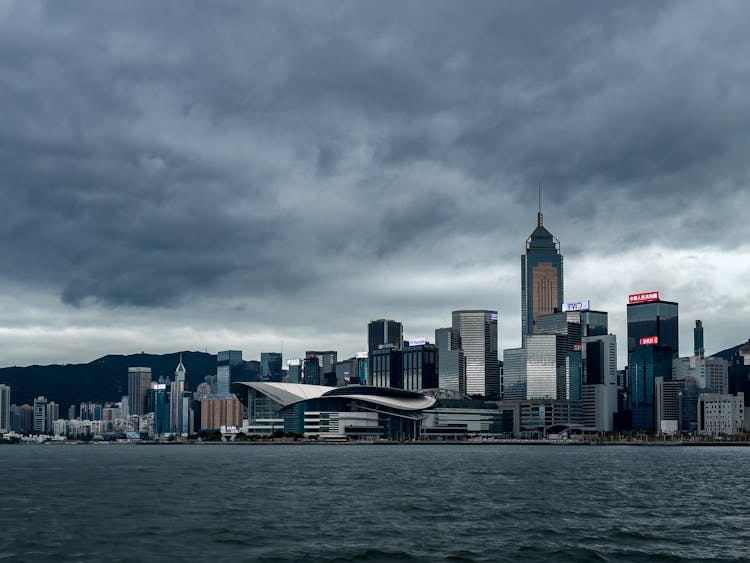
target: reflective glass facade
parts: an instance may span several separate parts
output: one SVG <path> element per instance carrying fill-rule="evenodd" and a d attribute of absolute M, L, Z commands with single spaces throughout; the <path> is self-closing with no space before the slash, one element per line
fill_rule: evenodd
<path fill-rule="evenodd" d="M 282 354 L 274 352 L 262 352 L 260 357 L 261 365 L 261 381 L 270 382 L 281 382 L 282 378 Z"/>
<path fill-rule="evenodd" d="M 588 311 L 580 311 L 581 337 L 608 335 L 608 313 L 599 311 L 588 310 Z"/>
<path fill-rule="evenodd" d="M 400 349 L 403 345 L 403 324 L 397 321 L 386 319 L 381 319 L 372 321 L 368 324 L 368 347 L 370 351 L 374 350 L 389 344 L 392 346 Z"/>
<path fill-rule="evenodd" d="M 526 399 L 557 399 L 558 387 L 557 382 L 556 335 L 528 335 L 526 343 Z"/>
<path fill-rule="evenodd" d="M 526 242 L 526 254 L 521 256 L 522 312 L 522 345 L 525 345 L 527 335 L 534 333 L 534 325 L 537 318 L 542 315 L 553 313 L 561 308 L 564 297 L 563 274 L 563 258 L 561 254 L 559 241 L 543 226 L 541 212 L 538 219 L 538 225 Z"/>
<path fill-rule="evenodd" d="M 438 377 L 437 354 L 437 347 L 430 343 L 423 345 L 405 347 L 402 355 L 403 369 L 403 374 L 402 379 L 403 385 L 403 389 L 415 391 L 423 389 L 430 389 L 439 387 Z"/>
<path fill-rule="evenodd" d="M 657 300 L 655 301 L 627 305 L 628 339 L 628 400 L 632 418 L 631 423 L 633 429 L 653 431 L 657 429 L 654 396 L 655 377 L 663 377 L 666 382 L 672 379 L 672 362 L 678 355 L 679 338 L 678 331 L 678 303 Z M 641 344 L 641 339 L 655 337 L 659 340 L 656 344 L 647 343 Z"/>
<path fill-rule="evenodd" d="M 555 351 L 557 378 L 557 384 L 556 399 L 567 399 L 576 400 L 580 398 L 580 387 L 582 379 L 581 346 L 581 311 L 563 312 L 539 316 L 534 327 L 535 333 L 556 336 Z"/>
<path fill-rule="evenodd" d="M 458 333 L 451 327 L 441 328 L 435 330 L 435 343 L 438 349 L 438 361 L 439 383 L 440 388 L 458 392 L 462 394 L 466 394 L 466 366 L 465 357 L 460 347 L 460 341 Z"/>
<path fill-rule="evenodd" d="M 402 364 L 403 356 L 401 351 L 394 348 L 384 348 L 373 351 L 370 358 L 370 364 L 372 369 L 369 375 L 371 381 L 370 385 L 378 387 L 382 387 L 403 388 L 403 368 Z"/>
<path fill-rule="evenodd" d="M 308 357 L 303 360 L 303 381 L 305 384 L 320 385 L 322 384 L 322 374 L 320 364 L 317 357 Z"/>
<path fill-rule="evenodd" d="M 499 397 L 500 389 L 500 376 L 499 372 L 497 340 L 498 315 L 497 311 L 485 310 L 461 310 L 452 312 L 452 328 L 458 335 L 460 349 L 464 352 L 466 368 L 466 393 L 483 395 L 488 398 L 493 397 Z"/>
<path fill-rule="evenodd" d="M 521 348 L 515 349 L 505 349 L 503 355 L 503 379 L 502 400 L 511 399 L 521 400 L 526 398 L 526 349 Z"/>
<path fill-rule="evenodd" d="M 239 371 L 242 365 L 242 350 L 226 350 L 217 352 L 217 370 L 216 389 L 217 393 L 229 393 L 233 379 L 233 373 Z"/>

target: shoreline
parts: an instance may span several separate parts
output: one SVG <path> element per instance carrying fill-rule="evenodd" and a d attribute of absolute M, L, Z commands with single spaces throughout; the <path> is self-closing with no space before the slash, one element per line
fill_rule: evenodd
<path fill-rule="evenodd" d="M 293 441 L 272 440 L 224 441 L 182 441 L 164 442 L 142 441 L 66 441 L 4 443 L 0 445 L 16 446 L 102 446 L 119 445 L 142 446 L 306 446 L 462 446 L 554 446 L 560 447 L 583 446 L 674 447 L 725 447 L 729 446 L 742 447 L 750 447 L 750 440 L 700 440 L 670 441 L 580 441 L 547 440 L 446 440 L 394 441 L 387 440 L 369 441 L 307 441 L 303 440 Z"/>

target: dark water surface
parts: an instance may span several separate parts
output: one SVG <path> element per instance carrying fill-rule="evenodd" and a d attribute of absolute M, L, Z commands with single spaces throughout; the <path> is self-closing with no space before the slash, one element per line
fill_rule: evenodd
<path fill-rule="evenodd" d="M 569 561 L 750 560 L 750 448 L 726 447 L 446 446 L 211 446 L 48 445 L 0 447 L 0 561 L 282 561 L 295 560 L 470 561 L 474 560 Z"/>

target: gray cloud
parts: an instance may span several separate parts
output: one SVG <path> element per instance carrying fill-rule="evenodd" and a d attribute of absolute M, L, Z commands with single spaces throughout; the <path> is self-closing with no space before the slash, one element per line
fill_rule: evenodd
<path fill-rule="evenodd" d="M 506 332 L 516 334 L 517 281 L 509 278 L 535 219 L 536 183 L 543 182 L 545 221 L 562 241 L 569 269 L 587 253 L 607 257 L 656 242 L 664 251 L 713 248 L 729 253 L 740 249 L 750 233 L 743 211 L 748 206 L 748 140 L 750 68 L 740 55 L 750 49 L 744 25 L 750 8 L 741 2 L 605 5 L 598 2 L 513 4 L 426 2 L 371 4 L 266 2 L 79 4 L 8 2 L 0 10 L 0 180 L 2 284 L 56 296 L 74 315 L 98 307 L 137 311 L 157 324 L 165 311 L 182 312 L 184 322 L 215 328 L 225 321 L 200 303 L 218 300 L 264 320 L 246 331 L 302 334 L 304 329 L 358 326 L 385 314 L 391 301 L 420 319 L 434 319 L 465 303 L 510 311 Z M 453 286 L 462 274 L 483 272 L 497 264 L 485 292 Z M 426 272 L 450 289 L 410 293 L 399 286 Z M 384 269 L 397 273 L 384 297 L 371 281 Z"/>

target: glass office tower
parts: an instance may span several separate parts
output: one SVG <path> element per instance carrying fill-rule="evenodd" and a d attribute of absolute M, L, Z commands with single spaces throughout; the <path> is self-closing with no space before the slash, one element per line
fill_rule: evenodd
<path fill-rule="evenodd" d="M 458 348 L 463 351 L 465 362 L 466 393 L 471 395 L 476 394 L 482 395 L 488 398 L 500 396 L 500 378 L 498 360 L 498 336 L 497 332 L 498 316 L 497 311 L 485 310 L 461 310 L 452 312 L 452 328 L 458 335 L 459 344 Z"/>
<path fill-rule="evenodd" d="M 560 242 L 543 225 L 543 219 L 541 209 L 538 214 L 538 225 L 526 242 L 526 254 L 521 256 L 522 273 L 522 346 L 525 347 L 527 335 L 534 333 L 534 323 L 540 315 L 550 314 L 560 310 L 563 300 L 564 291 L 563 282 L 563 258 L 560 252 Z"/>
<path fill-rule="evenodd" d="M 630 302 L 627 306 L 628 346 L 628 400 L 632 418 L 632 429 L 652 431 L 656 429 L 654 405 L 654 386 L 656 377 L 663 377 L 666 382 L 672 380 L 672 361 L 679 356 L 678 311 L 678 303 L 659 300 L 658 293 L 649 294 L 635 294 L 630 296 Z"/>
<path fill-rule="evenodd" d="M 266 382 L 282 382 L 282 354 L 277 352 L 261 352 L 260 358 L 261 366 L 261 381 Z"/>
<path fill-rule="evenodd" d="M 216 381 L 217 393 L 224 394 L 229 393 L 234 380 L 233 375 L 242 364 L 242 351 L 238 350 L 226 350 L 224 351 L 219 351 L 217 355 L 217 379 Z"/>

